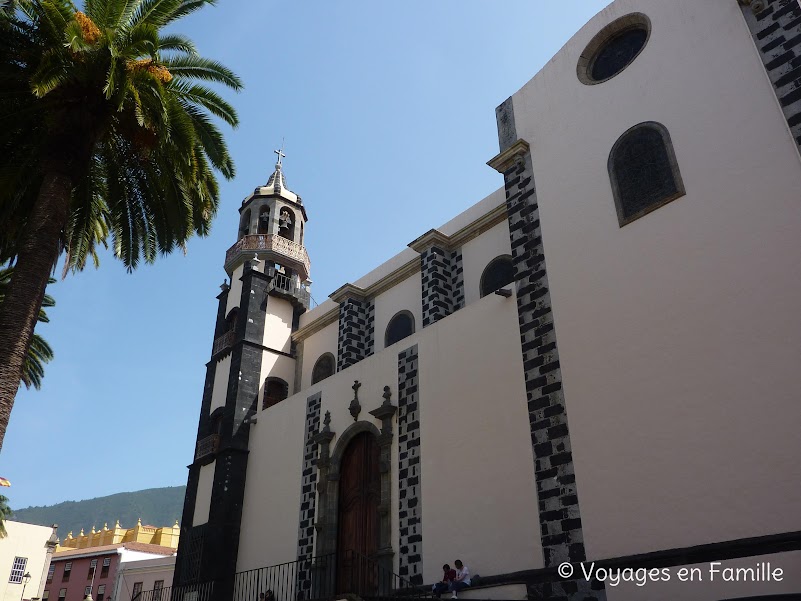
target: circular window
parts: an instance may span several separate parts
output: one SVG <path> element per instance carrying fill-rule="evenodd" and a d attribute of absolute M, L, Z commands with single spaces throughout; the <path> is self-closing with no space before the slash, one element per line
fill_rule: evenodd
<path fill-rule="evenodd" d="M 601 30 L 590 42 L 580 57 L 577 72 L 579 80 L 586 85 L 591 85 L 607 81 L 622 71 L 635 60 L 647 43 L 650 33 L 650 19 L 641 13 L 634 13 L 616 20 Z"/>

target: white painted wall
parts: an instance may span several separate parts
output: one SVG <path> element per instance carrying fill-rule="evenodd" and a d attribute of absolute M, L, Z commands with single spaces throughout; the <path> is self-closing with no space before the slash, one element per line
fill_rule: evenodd
<path fill-rule="evenodd" d="M 353 396 L 353 380 L 363 383 L 358 393 L 362 410 L 359 419 L 381 426 L 368 412 L 381 404 L 384 385 L 390 386 L 393 403 L 397 404 L 397 353 L 419 344 L 422 466 L 423 550 L 426 581 L 434 581 L 440 574 L 440 565 L 459 556 L 476 572 L 488 574 L 542 566 L 532 458 L 520 352 L 515 300 L 492 295 L 382 351 L 259 414 L 259 421 L 251 432 L 248 475 L 239 558 L 239 571 L 294 560 L 297 552 L 297 527 L 306 397 L 322 389 L 321 415 L 331 411 L 331 430 L 337 434 L 330 445 L 333 453 L 341 434 L 355 422 L 347 409 Z M 398 484 L 394 477 L 391 496 L 392 544 L 398 551 Z M 398 470 L 397 437 L 391 451 L 394 476 Z"/>
<path fill-rule="evenodd" d="M 202 466 L 199 473 L 197 493 L 195 507 L 193 517 L 193 527 L 202 525 L 208 522 L 212 491 L 216 461 L 212 463 Z"/>
<path fill-rule="evenodd" d="M 338 349 L 338 319 L 303 341 L 302 388 L 305 390 L 311 386 L 312 373 L 314 365 L 321 356 L 326 353 L 331 353 L 336 360 Z M 318 388 L 307 390 L 307 397 Z M 322 386 L 321 382 L 317 386 Z"/>
<path fill-rule="evenodd" d="M 176 556 L 166 556 L 153 559 L 136 560 L 132 561 L 126 554 L 126 561 L 121 563 L 115 579 L 113 601 L 130 601 L 135 583 L 142 582 L 142 591 L 149 591 L 154 590 L 155 582 L 161 580 L 164 588 L 172 586 Z M 162 596 L 163 601 L 169 601 L 169 594 L 165 591 Z M 106 589 L 106 599 L 110 596 L 111 590 Z"/>
<path fill-rule="evenodd" d="M 263 342 L 263 346 L 283 352 L 289 353 L 290 349 L 293 315 L 293 308 L 290 302 L 270 295 L 267 304 Z"/>
<path fill-rule="evenodd" d="M 420 348 L 420 365 L 423 543 L 425 582 L 435 582 L 441 575 L 441 565 L 461 558 L 474 573 L 486 575 L 543 567 L 534 472 L 515 299 L 490 294 L 422 332 Z"/>
<path fill-rule="evenodd" d="M 260 399 L 264 399 L 265 387 L 265 380 L 268 376 L 280 378 L 287 382 L 289 394 L 293 394 L 295 367 L 295 360 L 291 358 L 266 351 L 262 354 L 261 377 L 259 385 L 260 389 Z"/>
<path fill-rule="evenodd" d="M 230 375 L 231 355 L 229 354 L 222 359 L 218 361 L 215 367 L 215 375 L 210 406 L 209 413 L 213 412 L 216 408 L 225 406 L 228 384 L 228 380 Z"/>
<path fill-rule="evenodd" d="M 386 329 L 391 319 L 398 313 L 402 311 L 408 311 L 413 315 L 415 331 L 422 329 L 422 303 L 421 274 L 419 271 L 375 298 L 375 319 L 374 323 L 375 341 L 374 350 L 382 350 L 384 346 Z M 397 345 L 406 348 L 404 340 L 397 343 Z"/>
<path fill-rule="evenodd" d="M 736 2 L 725 0 L 618 0 L 592 20 L 513 98 L 517 133 L 531 144 L 540 213 L 588 557 L 601 558 L 801 529 L 801 465 L 796 459 L 798 452 L 801 333 L 801 279 L 797 276 L 801 257 L 801 169 L 786 126 Z M 671 135 L 687 195 L 619 229 L 606 167 L 608 154 L 616 139 L 631 126 L 648 119 L 664 123 Z M 636 9 L 648 15 L 654 25 L 649 44 L 625 71 L 601 85 L 583 86 L 575 76 L 576 62 L 586 43 L 607 23 Z"/>
<path fill-rule="evenodd" d="M 231 277 L 230 288 L 227 299 L 226 310 L 226 317 L 231 310 L 235 307 L 239 307 L 241 298 L 242 284 L 241 278 L 243 274 L 244 265 L 236 267 Z"/>
<path fill-rule="evenodd" d="M 45 545 L 52 533 L 52 528 L 12 521 L 4 521 L 7 534 L 5 538 L 0 539 L 0 601 L 21 601 L 24 583 L 13 583 L 9 580 L 15 557 L 27 558 L 25 571 L 31 575 L 31 579 L 24 587 L 24 598 L 29 599 L 33 597 L 41 596 L 42 585 L 45 581 L 49 564 Z"/>
<path fill-rule="evenodd" d="M 251 428 L 250 436 L 247 479 L 244 498 L 237 571 L 243 571 L 296 560 L 298 531 L 305 421 L 306 399 L 296 395 L 264 411 L 259 411 L 257 423 Z"/>
<path fill-rule="evenodd" d="M 480 299 L 480 283 L 483 272 L 487 265 L 500 255 L 511 255 L 511 243 L 510 239 L 508 221 L 503 221 L 483 234 L 469 241 L 462 246 L 462 256 L 465 291 L 465 303 L 468 305 Z"/>

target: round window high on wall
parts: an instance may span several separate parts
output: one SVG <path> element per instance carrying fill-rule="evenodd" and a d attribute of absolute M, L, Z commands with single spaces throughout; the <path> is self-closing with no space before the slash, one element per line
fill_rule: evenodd
<path fill-rule="evenodd" d="M 580 81 L 587 85 L 593 85 L 607 81 L 621 72 L 634 61 L 647 44 L 650 35 L 651 27 L 649 18 L 641 13 L 633 13 L 614 21 L 602 29 L 589 43 L 580 57 L 577 68 L 577 74 Z"/>

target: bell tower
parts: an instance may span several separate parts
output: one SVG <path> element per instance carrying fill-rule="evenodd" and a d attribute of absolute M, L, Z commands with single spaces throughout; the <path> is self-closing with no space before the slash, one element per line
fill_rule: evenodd
<path fill-rule="evenodd" d="M 297 392 L 296 354 L 290 335 L 298 328 L 299 316 L 309 308 L 310 263 L 303 241 L 307 216 L 301 197 L 287 188 L 282 162 L 285 155 L 278 149 L 275 169 L 265 185 L 256 188 L 241 204 L 237 240 L 226 252 L 224 267 L 230 280 L 221 285 L 213 345 L 207 368 L 193 461 L 190 465 L 174 579 L 176 585 L 189 585 L 215 581 L 211 599 L 231 599 L 236 566 L 247 468 L 249 430 L 261 411 Z"/>

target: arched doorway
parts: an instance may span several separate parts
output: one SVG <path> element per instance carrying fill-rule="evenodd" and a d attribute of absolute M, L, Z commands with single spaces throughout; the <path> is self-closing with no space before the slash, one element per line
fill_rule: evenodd
<path fill-rule="evenodd" d="M 373 570 L 365 569 L 368 564 L 362 558 L 374 559 L 379 546 L 379 523 L 378 508 L 381 497 L 379 462 L 379 448 L 375 436 L 369 432 L 361 432 L 350 441 L 342 456 L 340 468 L 337 521 L 337 593 L 368 593 L 375 581 Z"/>

